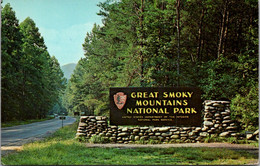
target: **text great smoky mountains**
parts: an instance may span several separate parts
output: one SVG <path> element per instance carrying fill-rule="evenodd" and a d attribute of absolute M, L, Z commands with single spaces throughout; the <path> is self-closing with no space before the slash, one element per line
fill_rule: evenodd
<path fill-rule="evenodd" d="M 169 111 L 171 111 L 175 114 L 196 114 L 197 112 L 195 108 L 186 107 L 189 105 L 188 98 L 192 98 L 193 92 L 141 92 L 132 92 L 130 96 L 132 99 L 136 99 L 135 104 L 135 106 L 140 107 L 138 108 L 127 108 L 127 114 L 169 114 Z M 174 107 L 176 106 L 185 106 L 185 108 Z M 172 105 L 172 110 L 168 110 L 169 106 L 171 107 Z M 141 106 L 146 107 L 144 108 L 140 108 Z M 148 106 L 152 107 L 154 108 L 148 108 L 150 107 Z"/>

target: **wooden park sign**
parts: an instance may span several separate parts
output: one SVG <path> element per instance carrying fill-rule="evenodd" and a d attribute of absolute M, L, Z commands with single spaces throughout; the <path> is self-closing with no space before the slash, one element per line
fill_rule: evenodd
<path fill-rule="evenodd" d="M 156 126 L 201 126 L 202 117 L 201 116 L 201 93 L 200 89 L 192 87 L 178 87 L 156 88 L 141 88 L 110 88 L 110 125 L 138 125 L 145 126 L 143 125 Z"/>

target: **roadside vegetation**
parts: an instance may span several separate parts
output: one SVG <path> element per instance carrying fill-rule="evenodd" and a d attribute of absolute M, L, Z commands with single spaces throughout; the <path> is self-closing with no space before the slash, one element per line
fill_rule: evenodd
<path fill-rule="evenodd" d="M 39 122 L 47 120 L 54 119 L 54 117 L 46 117 L 48 118 L 40 119 L 27 120 L 21 121 L 16 121 L 18 120 L 14 121 L 2 122 L 1 125 L 2 128 L 6 127 L 10 127 L 20 125 L 31 124 L 29 123 Z"/>
<path fill-rule="evenodd" d="M 86 32 L 85 40 L 82 44 L 85 57 L 80 59 L 69 81 L 65 79 L 57 59 L 49 54 L 44 39 L 34 21 L 29 17 L 24 20 L 18 20 L 15 13 L 10 4 L 2 6 L 1 17 L 2 25 L 1 38 L 2 59 L 1 82 L 1 107 L 2 123 L 16 120 L 44 119 L 48 114 L 68 112 L 72 116 L 76 111 L 88 115 L 109 115 L 109 87 L 175 87 L 184 86 L 201 88 L 202 94 L 202 100 L 231 100 L 231 118 L 237 122 L 240 131 L 254 131 L 259 128 L 258 93 L 258 42 L 258 1 L 254 0 L 211 0 L 205 1 L 191 0 L 187 1 L 175 0 L 154 1 L 134 0 L 107 0 L 98 4 L 99 10 L 98 15 L 102 17 L 103 26 L 94 24 L 91 32 Z"/>
<path fill-rule="evenodd" d="M 237 151 L 218 148 L 214 148 L 214 152 L 211 148 L 156 148 L 150 149 L 152 148 L 87 148 L 85 144 L 75 139 L 75 132 L 77 128 L 78 122 L 58 130 L 51 136 L 44 140 L 24 145 L 21 151 L 7 155 L 2 157 L 2 163 L 6 165 L 94 165 L 98 164 L 105 165 L 117 164 L 123 165 L 127 164 L 140 165 L 149 165 L 153 164 L 160 165 L 170 165 L 179 164 L 177 165 L 188 164 L 245 164 L 255 162 L 258 158 L 257 156 L 244 151 Z"/>
<path fill-rule="evenodd" d="M 58 111 L 60 103 L 60 96 L 66 85 L 66 80 L 64 77 L 58 61 L 55 57 L 50 55 L 45 44 L 44 39 L 41 35 L 35 22 L 29 16 L 24 20 L 17 20 L 15 12 L 8 2 L 3 8 L 1 5 L 1 20 L 2 24 L 1 39 L 1 96 L 1 122 L 22 121 L 37 119 L 44 119 L 49 115 L 54 113 L 54 109 Z"/>
<path fill-rule="evenodd" d="M 198 0 L 183 1 L 179 0 L 159 0 L 154 1 L 136 0 L 107 0 L 97 5 L 101 8 L 98 15 L 102 16 L 103 25 L 94 25 L 91 32 L 87 32 L 83 46 L 85 57 L 79 61 L 67 85 L 62 99 L 63 105 L 70 113 L 83 112 L 87 115 L 103 115 L 108 116 L 110 108 L 109 101 L 109 87 L 173 87 L 184 86 L 201 88 L 202 94 L 202 100 L 231 100 L 231 118 L 236 121 L 240 131 L 249 131 L 253 132 L 258 129 L 258 50 L 258 1 L 254 0 L 247 1 L 237 0 L 210 0 L 206 1 Z"/>

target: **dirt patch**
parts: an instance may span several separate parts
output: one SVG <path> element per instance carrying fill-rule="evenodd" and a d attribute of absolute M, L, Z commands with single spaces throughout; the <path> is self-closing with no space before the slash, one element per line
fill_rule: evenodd
<path fill-rule="evenodd" d="M 243 144 L 239 144 L 221 143 L 196 143 L 170 144 L 96 144 L 86 143 L 86 146 L 89 147 L 95 147 L 114 148 L 153 148 L 162 148 L 181 147 L 202 147 L 219 148 L 238 149 L 244 150 L 243 149 L 247 150 L 251 149 L 254 150 L 258 150 L 258 147 L 252 146 L 254 145 Z"/>

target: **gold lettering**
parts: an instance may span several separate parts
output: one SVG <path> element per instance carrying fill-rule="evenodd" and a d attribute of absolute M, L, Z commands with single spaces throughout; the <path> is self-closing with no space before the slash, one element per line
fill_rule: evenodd
<path fill-rule="evenodd" d="M 190 114 L 190 108 L 185 108 L 185 112 L 186 114 Z"/>
<path fill-rule="evenodd" d="M 167 112 L 167 108 L 165 108 L 165 114 L 169 114 L 169 112 Z"/>
<path fill-rule="evenodd" d="M 167 92 L 163 92 L 163 98 L 167 98 L 168 96 Z"/>
<path fill-rule="evenodd" d="M 132 114 L 132 109 L 127 108 L 127 114 L 130 113 Z"/>
<path fill-rule="evenodd" d="M 134 92 L 132 92 L 131 95 L 132 98 L 136 98 L 136 93 Z"/>
<path fill-rule="evenodd" d="M 136 106 L 142 106 L 142 101 L 140 100 L 136 100 Z"/>
<path fill-rule="evenodd" d="M 175 93 L 174 92 L 170 92 L 169 94 L 169 98 L 175 98 Z"/>
<path fill-rule="evenodd" d="M 147 106 L 149 104 L 148 101 L 149 100 L 144 100 L 143 102 L 143 106 Z"/>
<path fill-rule="evenodd" d="M 163 102 L 164 107 L 165 106 L 167 101 L 168 100 L 162 100 Z"/>
<path fill-rule="evenodd" d="M 176 107 L 178 105 L 182 105 L 182 102 L 179 100 L 176 101 Z"/>
<path fill-rule="evenodd" d="M 159 110 L 159 113 L 164 113 L 163 109 L 161 107 Z"/>
<path fill-rule="evenodd" d="M 150 106 L 154 106 L 155 105 L 155 101 L 153 100 L 149 100 L 149 104 Z"/>
<path fill-rule="evenodd" d="M 177 98 L 180 98 L 182 96 L 181 93 L 182 92 L 177 92 L 176 95 Z"/>
<path fill-rule="evenodd" d="M 185 106 L 189 105 L 188 104 L 187 100 L 183 100 L 183 105 Z"/>
<path fill-rule="evenodd" d="M 187 92 L 189 97 L 190 99 L 193 94 L 193 92 Z"/>
<path fill-rule="evenodd" d="M 147 97 L 147 92 L 143 92 L 143 98 L 147 98 L 148 96 Z"/>
<path fill-rule="evenodd" d="M 173 108 L 174 115 L 175 113 L 184 114 L 195 114 L 198 112 L 194 109 L 196 108 L 183 108 L 185 109 L 181 108 Z"/>
<path fill-rule="evenodd" d="M 167 104 L 168 106 L 172 106 L 172 104 L 170 100 L 168 100 Z"/>
<path fill-rule="evenodd" d="M 147 108 L 146 111 L 146 113 L 150 114 L 152 111 L 152 109 L 151 108 Z"/>
<path fill-rule="evenodd" d="M 161 105 L 161 100 L 156 100 L 156 105 L 162 106 Z"/>
<path fill-rule="evenodd" d="M 149 98 L 154 98 L 154 94 L 152 92 L 149 94 Z"/>
<path fill-rule="evenodd" d="M 191 111 L 193 113 L 197 113 L 195 110 L 195 108 L 192 108 Z"/>
<path fill-rule="evenodd" d="M 133 112 L 134 113 L 139 114 L 138 110 L 135 108 Z"/>
<path fill-rule="evenodd" d="M 153 113 L 157 113 L 158 115 L 158 108 L 153 108 Z"/>
<path fill-rule="evenodd" d="M 142 98 L 142 92 L 137 92 L 137 98 Z"/>
<path fill-rule="evenodd" d="M 188 96 L 187 97 L 186 92 L 183 92 L 182 95 L 183 98 L 187 98 Z"/>
<path fill-rule="evenodd" d="M 155 96 L 155 98 L 158 98 L 158 93 L 160 92 L 154 92 Z"/>

